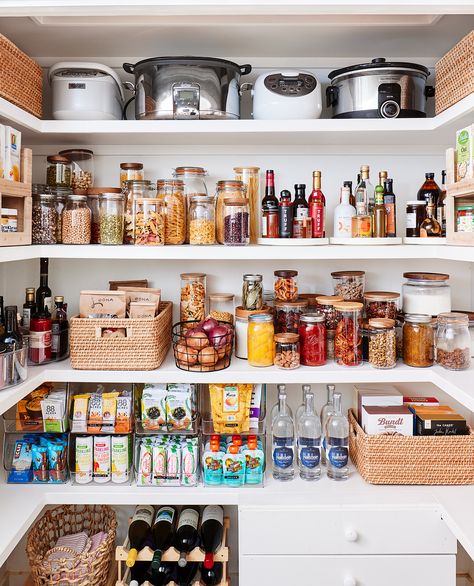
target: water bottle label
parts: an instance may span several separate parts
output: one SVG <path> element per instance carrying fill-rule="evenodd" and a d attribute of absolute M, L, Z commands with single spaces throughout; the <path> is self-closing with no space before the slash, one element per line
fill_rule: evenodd
<path fill-rule="evenodd" d="M 273 459 L 276 466 L 283 469 L 291 467 L 293 463 L 293 449 L 289 447 L 275 447 L 273 454 Z"/>
<path fill-rule="evenodd" d="M 320 449 L 321 439 L 320 437 L 316 438 L 310 438 L 300 437 L 298 442 L 299 454 L 299 459 L 302 465 L 308 468 L 316 468 L 320 463 L 321 453 Z"/>
<path fill-rule="evenodd" d="M 328 459 L 332 466 L 336 468 L 343 468 L 347 466 L 348 462 L 348 446 L 330 446 L 328 454 Z"/>

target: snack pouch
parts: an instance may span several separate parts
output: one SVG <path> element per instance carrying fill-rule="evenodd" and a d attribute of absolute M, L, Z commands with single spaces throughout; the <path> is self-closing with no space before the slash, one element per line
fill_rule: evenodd
<path fill-rule="evenodd" d="M 103 400 L 101 394 L 93 393 L 89 399 L 88 412 L 87 429 L 88 433 L 95 433 L 99 432 L 103 422 Z"/>
<path fill-rule="evenodd" d="M 192 417 L 191 394 L 191 388 L 180 390 L 170 390 L 170 386 L 169 384 L 166 399 L 166 412 L 167 426 L 169 431 L 188 430 L 192 430 Z"/>
<path fill-rule="evenodd" d="M 155 385 L 145 385 L 142 393 L 141 404 L 141 415 L 143 428 L 147 430 L 160 430 L 166 428 L 166 385 L 162 384 L 157 384 Z"/>
<path fill-rule="evenodd" d="M 211 402 L 211 407 L 214 430 L 218 433 L 240 433 L 249 431 L 250 419 L 250 406 L 252 395 L 253 384 L 210 384 L 209 387 Z"/>
<path fill-rule="evenodd" d="M 198 455 L 198 438 L 189 438 L 181 443 L 181 472 L 182 470 L 181 481 L 182 485 L 187 486 L 196 486 L 198 482 L 198 464 L 199 460 Z"/>

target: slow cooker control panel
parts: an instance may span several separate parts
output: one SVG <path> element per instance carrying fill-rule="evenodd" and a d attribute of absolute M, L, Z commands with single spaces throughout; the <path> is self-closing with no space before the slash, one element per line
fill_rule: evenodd
<path fill-rule="evenodd" d="M 307 74 L 300 74 L 296 76 L 286 76 L 282 74 L 271 74 L 265 78 L 264 83 L 265 87 L 272 92 L 279 95 L 291 97 L 298 97 L 307 95 L 316 89 L 317 82 L 316 78 Z"/>

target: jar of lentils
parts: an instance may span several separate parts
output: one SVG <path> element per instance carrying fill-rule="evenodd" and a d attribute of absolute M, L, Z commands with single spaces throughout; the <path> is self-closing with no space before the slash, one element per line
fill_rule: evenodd
<path fill-rule="evenodd" d="M 91 237 L 91 211 L 87 204 L 87 196 L 74 194 L 68 197 L 62 215 L 62 236 L 63 244 L 89 244 Z"/>
<path fill-rule="evenodd" d="M 297 280 L 298 272 L 294 270 L 278 270 L 274 272 L 274 284 L 275 300 L 282 301 L 295 301 L 298 297 L 298 291 Z"/>
<path fill-rule="evenodd" d="M 469 324 L 469 318 L 466 314 L 454 312 L 439 313 L 436 334 L 436 362 L 448 370 L 464 370 L 470 367 L 471 360 Z"/>
<path fill-rule="evenodd" d="M 428 367 L 433 365 L 434 361 L 434 322 L 430 315 L 418 314 L 405 314 L 402 333 L 403 341 L 403 362 L 409 366 L 418 367 Z"/>
<path fill-rule="evenodd" d="M 100 223 L 100 243 L 106 245 L 120 245 L 123 243 L 124 221 L 124 204 L 125 198 L 123 193 L 108 193 L 106 192 L 99 195 Z"/>
<path fill-rule="evenodd" d="M 396 292 L 389 292 L 376 291 L 372 292 L 364 292 L 364 300 L 365 314 L 368 319 L 375 318 L 386 318 L 395 320 L 398 315 L 400 294 Z"/>
<path fill-rule="evenodd" d="M 68 188 L 71 186 L 71 165 L 70 161 L 67 157 L 58 155 L 47 156 L 47 185 L 53 188 L 61 187 Z"/>
<path fill-rule="evenodd" d="M 335 358 L 338 364 L 346 366 L 357 366 L 361 364 L 362 360 L 362 340 L 360 330 L 361 312 L 362 314 L 363 304 L 359 302 L 352 302 L 344 301 L 335 304 L 335 309 L 339 312 L 341 316 L 336 327 L 335 338 Z"/>
<path fill-rule="evenodd" d="M 102 193 L 121 194 L 124 192 L 119 188 L 111 187 L 95 187 L 87 190 L 87 201 L 88 205 L 91 210 L 91 244 L 97 244 L 101 243 L 100 236 L 100 225 L 101 221 L 100 210 L 100 205 L 99 198 Z"/>
<path fill-rule="evenodd" d="M 326 335 L 325 316 L 321 313 L 304 313 L 300 318 L 299 332 L 300 342 L 300 348 L 301 364 L 308 366 L 320 366 L 325 364 L 327 359 L 327 350 Z"/>
<path fill-rule="evenodd" d="M 32 207 L 32 244 L 57 244 L 57 236 L 56 231 L 58 218 L 55 203 L 55 196 L 52 194 L 37 194 L 33 196 Z"/>
<path fill-rule="evenodd" d="M 281 369 L 288 370 L 297 369 L 300 365 L 299 338 L 298 334 L 292 333 L 281 333 L 274 336 L 275 344 L 275 352 L 274 365 Z"/>
<path fill-rule="evenodd" d="M 295 301 L 275 301 L 275 313 L 276 333 L 299 333 L 300 317 L 306 309 L 308 304 L 307 300 L 299 300 Z"/>
<path fill-rule="evenodd" d="M 362 302 L 364 293 L 365 283 L 365 271 L 336 271 L 331 273 L 333 279 L 334 295 L 342 297 L 346 301 L 353 301 Z"/>
<path fill-rule="evenodd" d="M 369 348 L 368 358 L 369 364 L 375 368 L 384 369 L 394 368 L 397 360 L 396 351 L 395 319 L 386 318 L 374 318 L 369 320 L 370 333 L 368 342 Z"/>

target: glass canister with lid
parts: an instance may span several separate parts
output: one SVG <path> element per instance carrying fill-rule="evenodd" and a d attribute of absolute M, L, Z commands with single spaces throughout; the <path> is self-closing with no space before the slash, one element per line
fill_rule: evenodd
<path fill-rule="evenodd" d="M 120 194 L 124 193 L 120 188 L 110 187 L 95 187 L 87 190 L 87 202 L 91 212 L 91 244 L 100 244 L 100 224 L 101 220 L 100 216 L 99 197 L 102 193 Z"/>
<path fill-rule="evenodd" d="M 260 310 L 247 311 L 240 306 L 235 309 L 235 356 L 238 358 L 248 360 L 248 321 L 250 316 L 256 313 L 267 313 L 271 316 L 271 308 L 264 306 Z"/>
<path fill-rule="evenodd" d="M 259 236 L 260 201 L 260 185 L 259 174 L 260 168 L 254 166 L 242 167 L 234 167 L 235 179 L 242 182 L 244 184 L 246 197 L 249 203 L 250 223 L 250 244 L 256 244 Z"/>
<path fill-rule="evenodd" d="M 165 244 L 174 245 L 181 245 L 186 241 L 187 219 L 187 206 L 184 191 L 184 184 L 182 180 L 169 179 L 159 179 L 157 182 L 157 197 L 161 199 L 164 203 L 165 223 Z"/>
<path fill-rule="evenodd" d="M 471 340 L 471 358 L 474 358 L 474 312 L 469 311 L 457 310 L 453 310 L 457 313 L 461 313 L 464 314 L 468 316 L 469 327 L 469 331 Z"/>
<path fill-rule="evenodd" d="M 470 367 L 471 359 L 471 353 L 470 348 L 471 340 L 469 332 L 469 317 L 463 313 L 451 312 L 448 312 L 438 315 L 435 346 L 436 358 L 437 363 L 447 369 L 452 370 L 464 370 Z"/>
<path fill-rule="evenodd" d="M 287 332 L 294 333 L 299 333 L 300 317 L 305 312 L 308 303 L 307 300 L 301 300 L 299 299 L 295 301 L 275 301 L 275 327 L 277 333 L 283 333 Z"/>
<path fill-rule="evenodd" d="M 54 198 L 55 206 L 57 214 L 56 233 L 56 239 L 58 244 L 62 243 L 62 213 L 66 203 L 67 199 L 72 192 L 70 188 L 58 187 L 50 189 L 52 194 L 53 192 Z"/>
<path fill-rule="evenodd" d="M 248 201 L 243 198 L 238 199 L 226 199 L 224 206 L 224 244 L 228 246 L 243 246 L 249 244 L 249 212 Z"/>
<path fill-rule="evenodd" d="M 362 341 L 360 329 L 361 314 L 363 308 L 363 304 L 359 302 L 342 301 L 335 304 L 335 308 L 340 314 L 340 318 L 336 327 L 334 345 L 335 345 L 334 352 L 335 358 L 338 364 L 346 366 L 357 366 L 361 364 L 362 360 Z"/>
<path fill-rule="evenodd" d="M 185 198 L 187 203 L 187 215 L 189 215 L 191 201 L 191 197 L 196 196 L 207 196 L 208 192 L 205 179 L 208 174 L 204 168 L 192 166 L 182 166 L 176 168 L 173 173 L 173 178 L 179 180 L 183 181 Z"/>
<path fill-rule="evenodd" d="M 407 272 L 402 275 L 408 280 L 403 285 L 402 289 L 403 301 L 403 312 L 406 314 L 427 314 L 432 316 L 436 316 L 442 313 L 451 311 L 451 289 L 448 283 L 449 278 L 449 274 L 422 272 Z"/>
<path fill-rule="evenodd" d="M 263 276 L 260 274 L 243 274 L 242 301 L 242 306 L 244 310 L 249 311 L 260 310 L 263 305 Z"/>
<path fill-rule="evenodd" d="M 100 236 L 100 243 L 106 245 L 120 245 L 123 243 L 124 221 L 124 202 L 125 198 L 123 193 L 104 192 L 99 195 Z"/>
<path fill-rule="evenodd" d="M 72 194 L 67 199 L 62 215 L 62 238 L 63 244 L 90 244 L 91 234 L 91 211 L 87 204 L 87 195 L 82 195 Z"/>
<path fill-rule="evenodd" d="M 274 338 L 274 330 L 273 319 L 270 314 L 256 313 L 249 316 L 248 333 L 248 359 L 249 365 L 259 367 L 268 367 L 274 364 L 275 351 Z"/>
<path fill-rule="evenodd" d="M 57 244 L 57 226 L 58 220 L 57 211 L 55 205 L 55 196 L 50 193 L 34 194 L 32 200 L 32 244 Z"/>
<path fill-rule="evenodd" d="M 395 368 L 397 357 L 395 327 L 395 320 L 387 318 L 371 318 L 368 323 L 370 332 L 368 339 L 368 361 L 374 368 L 385 369 Z"/>
<path fill-rule="evenodd" d="M 216 234 L 218 244 L 225 244 L 225 202 L 228 200 L 245 199 L 245 187 L 241 181 L 233 180 L 219 180 L 216 185 Z"/>
<path fill-rule="evenodd" d="M 396 320 L 399 308 L 399 302 L 400 294 L 396 292 L 372 291 L 364 293 L 364 300 L 365 314 L 368 319 L 375 318 L 386 318 Z"/>
<path fill-rule="evenodd" d="M 134 213 L 135 208 L 134 206 L 135 200 L 139 198 L 152 198 L 156 197 L 156 187 L 150 180 L 132 180 L 126 182 L 123 191 L 126 197 L 125 206 L 124 244 L 134 244 L 134 222 L 135 224 Z"/>
<path fill-rule="evenodd" d="M 317 311 L 322 313 L 325 317 L 325 323 L 326 329 L 330 331 L 335 330 L 340 318 L 340 313 L 335 309 L 335 304 L 344 300 L 341 296 L 325 296 L 321 295 L 316 298 L 317 306 Z"/>
<path fill-rule="evenodd" d="M 291 370 L 300 367 L 299 337 L 298 334 L 292 333 L 281 333 L 279 334 L 275 334 L 274 338 L 275 342 L 275 352 L 274 365 L 283 370 Z"/>
<path fill-rule="evenodd" d="M 165 241 L 165 219 L 164 208 L 162 200 L 158 198 L 136 198 L 134 201 L 134 226 L 133 241 L 135 245 L 144 245 L 149 246 L 164 245 Z"/>
<path fill-rule="evenodd" d="M 433 365 L 434 361 L 434 322 L 431 315 L 419 314 L 405 314 L 402 334 L 402 351 L 403 361 L 406 365 L 416 367 L 428 367 Z"/>
<path fill-rule="evenodd" d="M 209 317 L 213 318 L 219 321 L 227 322 L 233 324 L 234 320 L 234 294 L 226 293 L 211 293 L 208 295 L 209 303 Z"/>
<path fill-rule="evenodd" d="M 330 274 L 333 278 L 334 295 L 342 297 L 346 301 L 353 301 L 362 302 L 365 288 L 365 271 L 354 270 L 356 271 L 335 271 Z"/>
<path fill-rule="evenodd" d="M 325 317 L 323 313 L 305 313 L 300 316 L 299 334 L 300 340 L 300 348 L 301 364 L 308 366 L 320 366 L 325 364 L 327 359 L 327 347 L 326 334 Z"/>
<path fill-rule="evenodd" d="M 216 231 L 215 216 L 215 200 L 213 196 L 192 196 L 189 213 L 189 243 L 192 245 L 211 245 L 215 244 L 215 235 Z"/>
<path fill-rule="evenodd" d="M 314 313 L 318 312 L 317 303 L 317 299 L 320 295 L 317 293 L 301 293 L 299 296 L 300 299 L 304 299 L 307 300 L 308 304 L 306 310 L 307 313 Z"/>
<path fill-rule="evenodd" d="M 298 271 L 294 270 L 276 270 L 274 273 L 274 284 L 275 300 L 282 301 L 294 301 L 298 299 L 298 284 L 297 279 L 298 275 Z"/>
<path fill-rule="evenodd" d="M 94 183 L 94 156 L 93 151 L 86 149 L 68 149 L 59 152 L 59 155 L 65 157 L 70 161 L 71 167 L 71 187 L 74 193 L 77 190 L 83 191 L 92 187 Z"/>
<path fill-rule="evenodd" d="M 127 181 L 136 180 L 143 180 L 144 178 L 143 163 L 125 162 L 120 164 L 120 184 L 123 189 Z"/>
<path fill-rule="evenodd" d="M 47 157 L 47 185 L 52 188 L 59 188 L 57 187 L 67 188 L 71 188 L 71 163 L 68 157 L 60 155 L 52 155 Z"/>
<path fill-rule="evenodd" d="M 206 274 L 202 273 L 181 273 L 180 321 L 185 321 L 196 320 L 201 321 L 205 319 L 206 313 Z"/>

